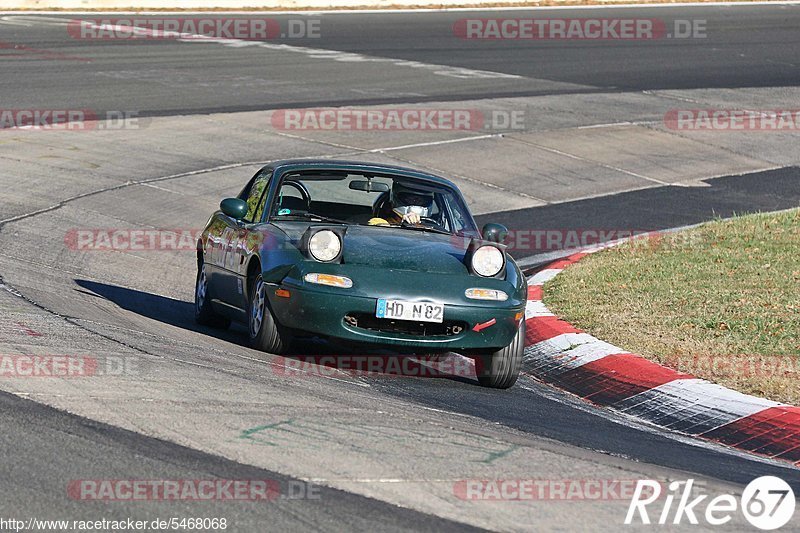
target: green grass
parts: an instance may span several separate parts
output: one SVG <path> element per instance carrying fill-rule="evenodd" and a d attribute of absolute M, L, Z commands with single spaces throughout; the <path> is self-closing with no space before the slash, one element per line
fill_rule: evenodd
<path fill-rule="evenodd" d="M 798 405 L 800 401 L 800 209 L 781 213 L 749 215 L 710 222 L 697 228 L 651 240 L 642 239 L 588 256 L 544 286 L 544 302 L 553 312 L 599 338 L 655 361 L 744 392 Z"/>

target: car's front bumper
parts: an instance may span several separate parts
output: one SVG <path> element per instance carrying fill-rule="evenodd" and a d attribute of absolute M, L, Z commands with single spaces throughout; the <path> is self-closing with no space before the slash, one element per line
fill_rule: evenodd
<path fill-rule="evenodd" d="M 474 304 L 462 303 L 458 304 L 444 302 L 444 319 L 446 323 L 459 324 L 462 329 L 459 333 L 422 335 L 396 331 L 385 331 L 361 327 L 345 321 L 346 316 L 375 316 L 378 297 L 358 296 L 347 294 L 347 289 L 290 285 L 285 284 L 268 292 L 271 306 L 278 322 L 286 327 L 308 333 L 366 345 L 387 346 L 423 351 L 495 350 L 506 346 L 511 343 L 524 316 L 524 302 L 481 302 Z M 416 301 L 438 301 L 435 297 L 417 298 L 405 295 L 405 299 Z M 289 291 L 290 297 L 279 297 L 275 293 L 279 287 Z"/>

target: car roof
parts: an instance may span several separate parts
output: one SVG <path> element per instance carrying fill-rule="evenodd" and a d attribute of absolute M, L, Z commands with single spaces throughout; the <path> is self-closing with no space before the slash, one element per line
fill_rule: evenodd
<path fill-rule="evenodd" d="M 270 169 L 281 173 L 306 170 L 334 170 L 361 173 L 387 174 L 429 181 L 454 189 L 458 192 L 458 187 L 448 179 L 432 174 L 409 168 L 379 163 L 339 160 L 315 160 L 301 159 L 299 160 L 282 160 L 274 161 L 266 165 L 263 169 Z"/>

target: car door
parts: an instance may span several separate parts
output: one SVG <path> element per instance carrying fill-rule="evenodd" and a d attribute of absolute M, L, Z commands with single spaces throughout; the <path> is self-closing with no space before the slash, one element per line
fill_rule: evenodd
<path fill-rule="evenodd" d="M 259 250 L 253 243 L 261 243 L 260 227 L 264 212 L 264 205 L 267 199 L 267 193 L 272 172 L 266 169 L 256 179 L 247 200 L 248 207 L 247 215 L 241 222 L 235 234 L 231 236 L 230 247 L 230 262 L 229 269 L 235 276 L 235 290 L 232 304 L 246 312 L 248 304 L 247 283 L 247 269 L 251 255 Z"/>
<path fill-rule="evenodd" d="M 239 196 L 248 203 L 248 212 L 242 220 L 236 220 L 224 214 L 219 213 L 224 225 L 221 237 L 221 248 L 217 256 L 218 275 L 216 282 L 219 298 L 224 304 L 240 310 L 246 309 L 247 298 L 244 278 L 246 274 L 247 243 L 249 233 L 260 220 L 271 174 L 271 170 L 265 169 L 258 174 L 247 189 Z"/>

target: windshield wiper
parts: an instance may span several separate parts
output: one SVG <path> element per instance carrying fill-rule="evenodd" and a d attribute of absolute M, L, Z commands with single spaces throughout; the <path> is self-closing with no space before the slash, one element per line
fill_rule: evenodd
<path fill-rule="evenodd" d="M 452 233 L 448 231 L 428 226 L 420 225 L 402 225 L 398 226 L 405 229 L 409 229 L 419 231 L 427 231 L 447 235 L 452 235 Z"/>
<path fill-rule="evenodd" d="M 342 224 L 349 224 L 349 222 L 308 212 L 303 212 L 299 213 L 292 213 L 285 215 L 276 215 L 274 218 L 279 220 L 284 219 L 297 218 L 306 219 L 314 219 L 315 221 L 335 223 Z"/>

